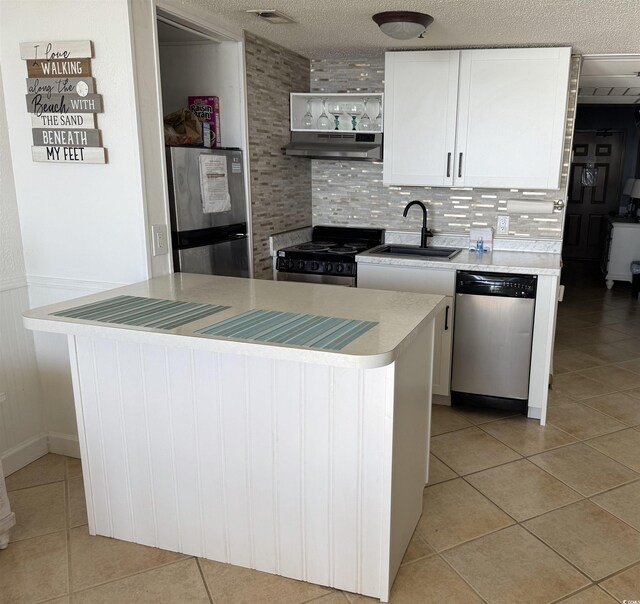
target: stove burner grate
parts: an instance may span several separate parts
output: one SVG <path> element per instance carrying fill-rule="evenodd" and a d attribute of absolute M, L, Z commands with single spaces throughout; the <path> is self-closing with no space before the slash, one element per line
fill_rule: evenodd
<path fill-rule="evenodd" d="M 328 242 L 309 242 L 307 243 L 303 243 L 297 246 L 296 245 L 296 249 L 302 251 L 325 251 L 333 247 L 335 244 Z"/>

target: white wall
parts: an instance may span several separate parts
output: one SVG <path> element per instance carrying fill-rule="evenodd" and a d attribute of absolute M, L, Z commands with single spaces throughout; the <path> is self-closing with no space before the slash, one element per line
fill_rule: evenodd
<path fill-rule="evenodd" d="M 131 27 L 128 0 L 1 0 L 0 5 L 0 60 L 11 154 L 2 153 L 3 170 L 12 162 L 23 247 L 26 278 L 30 286 L 31 306 L 37 306 L 148 278 L 151 261 L 147 252 L 146 222 L 134 77 Z M 25 106 L 26 64 L 20 58 L 19 43 L 37 40 L 83 40 L 92 40 L 94 48 L 92 67 L 98 93 L 103 95 L 105 112 L 98 115 L 98 123 L 108 155 L 108 163 L 103 165 L 34 163 L 31 159 L 31 122 Z M 50 449 L 63 453 L 74 452 L 76 431 L 70 383 L 66 339 L 38 333 L 36 346 L 45 400 L 46 429 L 50 439 Z M 135 1 L 152 7 L 150 0 Z"/>
<path fill-rule="evenodd" d="M 46 2 L 35 0 L 2 0 L 0 57 L 4 87 L 27 275 L 57 279 L 81 280 L 102 284 L 126 283 L 146 278 L 148 274 L 137 131 L 128 9 L 127 0 L 70 0 Z M 91 60 L 98 93 L 103 95 L 105 112 L 97 115 L 103 142 L 108 151 L 109 163 L 103 165 L 39 163 L 31 161 L 31 123 L 25 105 L 26 62 L 20 59 L 19 43 L 32 40 L 71 40 L 88 39 L 93 41 L 95 57 Z"/>
<path fill-rule="evenodd" d="M 66 338 L 49 334 L 30 335 L 21 328 L 21 313 L 28 307 L 40 306 L 168 273 L 172 270 L 170 255 L 152 256 L 148 225 L 168 225 L 160 85 L 156 72 L 158 64 L 155 0 L 0 0 L 0 83 L 4 89 L 4 106 L 0 105 L 0 328 L 0 393 L 7 392 L 7 402 L 0 402 L 0 457 L 9 450 L 15 462 L 4 466 L 5 474 L 49 451 L 78 455 L 78 446 Z M 38 40 L 85 40 L 93 41 L 92 69 L 98 92 L 103 95 L 105 112 L 97 116 L 109 162 L 105 165 L 33 163 L 31 159 L 31 122 L 25 106 L 26 64 L 20 58 L 19 43 Z M 158 0 L 158 4 L 187 21 L 192 19 L 209 29 L 207 11 L 193 6 L 185 11 L 180 0 Z M 216 28 L 225 39 L 241 40 L 241 32 Z M 242 89 L 237 110 L 244 104 Z M 242 130 L 246 141 L 246 125 L 242 120 Z M 236 60 L 241 66 L 241 52 Z"/>
<path fill-rule="evenodd" d="M 3 90 L 0 82 L 0 334 L 0 457 L 5 474 L 10 473 L 47 450 L 42 399 L 32 334 L 22 327 L 21 315 L 28 307 L 28 297 L 19 221 L 5 111 Z"/>

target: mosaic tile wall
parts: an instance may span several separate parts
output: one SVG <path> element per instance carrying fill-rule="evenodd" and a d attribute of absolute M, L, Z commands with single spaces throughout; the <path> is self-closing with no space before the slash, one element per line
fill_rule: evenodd
<path fill-rule="evenodd" d="M 311 172 L 308 160 L 284 156 L 281 149 L 290 139 L 289 124 L 289 92 L 309 91 L 310 71 L 309 60 L 273 43 L 246 33 L 245 38 L 246 81 L 248 109 L 249 148 L 254 266 L 254 277 L 272 279 L 272 260 L 269 253 L 269 236 L 277 232 L 291 230 L 311 224 Z"/>
<path fill-rule="evenodd" d="M 506 214 L 506 204 L 508 199 L 542 200 L 566 200 L 580 61 L 580 57 L 573 57 L 571 67 L 569 105 L 560 190 L 537 191 L 486 189 L 382 186 L 382 163 L 312 160 L 312 184 L 313 224 L 372 226 L 398 230 L 412 230 L 421 226 L 420 212 L 411 213 L 408 218 L 403 218 L 402 211 L 407 202 L 414 199 L 425 201 L 430 211 L 429 216 L 430 228 L 436 234 L 461 234 L 469 231 L 471 226 L 495 226 L 498 214 Z M 384 83 L 384 56 L 360 61 L 313 60 L 311 66 L 311 91 L 332 93 L 343 92 L 382 92 Z M 564 210 L 552 214 L 532 215 L 510 215 L 510 230 L 508 238 L 550 239 L 562 240 Z"/>

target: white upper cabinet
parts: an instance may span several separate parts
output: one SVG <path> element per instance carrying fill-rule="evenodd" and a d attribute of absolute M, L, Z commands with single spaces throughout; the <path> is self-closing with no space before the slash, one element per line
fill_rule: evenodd
<path fill-rule="evenodd" d="M 533 48 L 529 49 L 483 49 L 479 50 L 390 52 L 386 56 L 386 96 L 384 182 L 390 185 L 409 185 L 555 189 L 559 187 L 566 115 L 571 49 L 567 48 Z M 446 70 L 443 65 L 445 55 L 448 59 Z M 424 56 L 435 55 L 431 62 Z"/>
<path fill-rule="evenodd" d="M 453 170 L 459 62 L 460 51 L 411 51 L 407 52 L 387 52 L 385 58 L 385 127 L 383 180 L 385 184 L 452 186 L 453 182 Z"/>
<path fill-rule="evenodd" d="M 461 57 L 458 103 L 457 156 L 458 165 L 456 175 L 461 173 L 461 178 L 456 184 L 474 187 L 557 189 L 559 187 L 566 114 L 570 60 L 570 48 L 537 48 L 533 49 L 488 49 L 464 51 Z M 460 170 L 460 154 L 462 154 L 462 170 Z"/>

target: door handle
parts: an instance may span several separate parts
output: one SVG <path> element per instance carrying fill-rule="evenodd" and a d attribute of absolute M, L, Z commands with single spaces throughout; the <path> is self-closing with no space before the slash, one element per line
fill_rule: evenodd
<path fill-rule="evenodd" d="M 444 329 L 445 331 L 449 329 L 448 322 L 449 314 L 449 310 L 450 308 L 447 304 L 445 312 L 445 324 Z"/>
<path fill-rule="evenodd" d="M 458 177 L 462 177 L 462 166 L 463 154 L 462 151 L 459 155 L 458 170 Z"/>
<path fill-rule="evenodd" d="M 450 151 L 447 155 L 447 163 L 446 176 L 449 177 L 451 176 L 450 170 L 451 164 L 451 160 L 452 154 Z"/>

